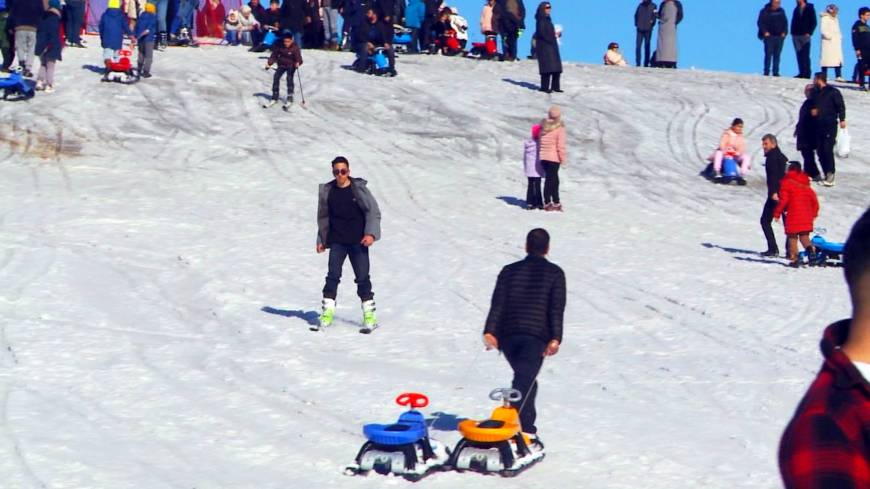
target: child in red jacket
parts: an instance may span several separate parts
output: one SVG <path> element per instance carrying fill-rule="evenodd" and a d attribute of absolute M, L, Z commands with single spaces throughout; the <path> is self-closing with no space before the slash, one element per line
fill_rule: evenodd
<path fill-rule="evenodd" d="M 819 208 L 817 197 L 810 184 L 809 176 L 802 171 L 801 163 L 793 161 L 789 163 L 788 170 L 782 181 L 779 196 L 779 202 L 774 212 L 774 219 L 778 222 L 784 211 L 787 215 L 785 222 L 785 229 L 787 236 L 787 249 L 791 267 L 799 267 L 801 263 L 798 255 L 797 246 L 798 238 L 808 254 L 812 263 L 815 254 L 815 250 L 810 241 L 809 234 L 814 230 L 814 219 L 818 216 Z"/>

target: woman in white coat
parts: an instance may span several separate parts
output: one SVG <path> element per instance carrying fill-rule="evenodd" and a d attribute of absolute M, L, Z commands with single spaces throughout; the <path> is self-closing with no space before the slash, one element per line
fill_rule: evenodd
<path fill-rule="evenodd" d="M 838 13 L 839 9 L 836 5 L 831 4 L 826 7 L 825 12 L 821 14 L 820 30 L 821 34 L 821 60 L 820 65 L 827 76 L 829 68 L 834 68 L 837 82 L 842 82 L 846 81 L 842 77 L 843 54 L 842 43 L 842 35 L 839 23 Z"/>

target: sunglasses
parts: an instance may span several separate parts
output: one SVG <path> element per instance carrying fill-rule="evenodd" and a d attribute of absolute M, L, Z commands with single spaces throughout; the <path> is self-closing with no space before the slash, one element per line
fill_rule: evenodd
<path fill-rule="evenodd" d="M 342 175 L 343 176 L 348 174 L 349 170 L 347 169 L 334 169 L 332 172 L 334 176 Z"/>

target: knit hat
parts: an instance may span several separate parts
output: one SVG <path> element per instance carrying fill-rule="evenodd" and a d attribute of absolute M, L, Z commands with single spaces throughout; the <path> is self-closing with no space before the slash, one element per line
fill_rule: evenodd
<path fill-rule="evenodd" d="M 540 124 L 534 124 L 531 129 L 532 138 L 536 140 L 539 139 L 542 128 Z"/>
<path fill-rule="evenodd" d="M 121 5 L 121 0 L 108 0 L 107 7 L 109 9 L 120 9 Z"/>
<path fill-rule="evenodd" d="M 560 119 L 561 115 L 561 111 L 559 107 L 555 105 L 551 106 L 548 112 L 548 117 L 553 120 L 555 120 Z"/>
<path fill-rule="evenodd" d="M 144 9 L 145 12 L 152 13 L 152 14 L 156 13 L 157 9 L 155 4 L 150 3 L 146 3 Z"/>

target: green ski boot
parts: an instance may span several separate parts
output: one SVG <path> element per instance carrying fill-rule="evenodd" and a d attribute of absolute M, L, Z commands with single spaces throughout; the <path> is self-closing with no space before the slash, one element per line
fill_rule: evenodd
<path fill-rule="evenodd" d="M 375 314 L 375 304 L 374 300 L 369 300 L 362 302 L 363 324 L 360 333 L 365 334 L 369 334 L 378 327 L 378 325 Z"/>
<path fill-rule="evenodd" d="M 323 298 L 322 303 L 322 311 L 319 320 L 319 324 L 310 326 L 310 330 L 314 331 L 318 331 L 323 328 L 327 328 L 333 324 L 335 312 L 336 304 L 334 299 Z"/>

